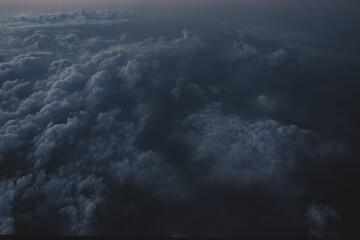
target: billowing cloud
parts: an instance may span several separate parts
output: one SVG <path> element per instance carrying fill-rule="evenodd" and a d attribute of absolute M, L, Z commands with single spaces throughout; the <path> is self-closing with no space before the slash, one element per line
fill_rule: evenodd
<path fill-rule="evenodd" d="M 209 171 L 207 177 L 212 181 L 226 182 L 236 185 L 247 185 L 255 183 L 269 184 L 273 185 L 285 178 L 288 173 L 295 168 L 295 159 L 296 151 L 303 150 L 308 148 L 307 143 L 314 135 L 308 130 L 303 130 L 293 125 L 287 126 L 273 120 L 246 121 L 237 116 L 222 114 L 221 104 L 215 103 L 210 105 L 204 110 L 187 118 L 185 123 L 195 129 L 186 134 L 187 141 L 192 147 L 193 161 L 204 163 L 204 172 Z"/>
<path fill-rule="evenodd" d="M 289 116 L 295 111 L 290 109 L 286 117 L 279 113 L 287 107 L 286 96 L 274 90 L 277 86 L 269 86 L 269 79 L 280 77 L 278 84 L 285 88 L 289 85 L 278 71 L 293 57 L 288 49 L 270 43 L 265 46 L 226 32 L 217 39 L 208 39 L 186 30 L 173 37 L 164 36 L 151 38 L 141 35 L 124 21 L 134 17 L 134 13 L 111 10 L 79 11 L 67 13 L 27 15 L 9 18 L 0 28 L 6 29 L 0 39 L 0 234 L 40 232 L 50 234 L 82 235 L 105 234 L 103 229 L 110 229 L 117 234 L 138 234 L 137 230 L 162 235 L 191 235 L 192 226 L 199 224 L 199 229 L 208 229 L 207 209 L 217 206 L 198 204 L 205 199 L 218 199 L 217 195 L 230 188 L 237 193 L 247 188 L 253 189 L 252 197 L 241 196 L 251 203 L 257 196 L 281 199 L 283 195 L 274 189 L 286 189 L 293 186 L 297 191 L 289 191 L 291 204 L 297 205 L 305 187 L 295 179 L 304 162 L 326 163 L 327 158 L 344 157 L 347 150 L 327 137 L 322 138 L 305 124 L 293 123 Z M 322 222 L 334 215 L 329 208 L 310 207 L 307 214 L 312 236 L 329 236 Z M 275 219 L 284 223 L 284 216 L 268 209 L 281 209 L 271 200 L 264 205 L 265 218 L 258 210 L 251 214 L 240 206 L 242 219 Z M 237 213 L 232 213 L 230 204 L 222 209 L 231 215 L 225 225 L 230 223 Z M 293 210 L 294 219 L 303 218 L 303 212 Z M 187 220 L 190 213 L 189 209 L 197 214 L 194 220 Z M 136 229 L 132 224 L 133 219 L 142 219 Z M 168 220 L 173 213 L 180 216 L 174 220 Z M 221 226 L 219 232 L 226 232 L 227 227 Z M 258 209 L 255 203 L 250 209 Z"/>
<path fill-rule="evenodd" d="M 274 66 L 278 65 L 285 60 L 288 56 L 287 52 L 283 49 L 282 48 L 270 53 L 267 57 L 268 60 L 270 65 Z"/>
<path fill-rule="evenodd" d="M 161 79 L 152 79 L 152 75 L 160 71 L 158 66 L 171 59 L 180 58 L 186 53 L 203 45 L 197 38 L 168 40 L 162 39 L 149 39 L 128 44 L 114 43 L 105 39 L 91 37 L 87 38 L 73 33 L 53 33 L 43 29 L 32 32 L 23 31 L 24 37 L 15 45 L 9 42 L 11 48 L 26 46 L 30 51 L 4 59 L 0 64 L 1 88 L 1 111 L 0 160 L 4 169 L 15 161 L 21 166 L 16 175 L 6 171 L 7 180 L 2 181 L 1 220 L 1 233 L 13 233 L 15 225 L 19 226 L 20 222 L 34 221 L 41 225 L 53 214 L 57 215 L 60 222 L 66 222 L 59 231 L 70 234 L 92 234 L 94 219 L 97 207 L 105 203 L 104 195 L 109 181 L 121 188 L 125 184 L 131 184 L 144 191 L 150 192 L 162 199 L 175 199 L 185 197 L 187 193 L 171 165 L 165 162 L 160 155 L 153 151 L 143 151 L 137 148 L 135 143 L 151 111 L 146 109 L 141 102 L 135 103 L 140 96 L 135 91 L 144 91 L 141 86 L 152 85 Z M 133 15 L 129 13 L 121 14 L 115 11 L 79 11 L 66 14 L 25 16 L 8 19 L 12 22 L 26 22 L 46 24 L 73 21 L 84 24 L 90 21 L 119 20 Z M 14 206 L 24 201 L 32 202 L 38 200 L 37 205 L 19 212 Z M 73 54 L 84 53 L 92 48 L 88 44 L 96 44 L 98 51 L 90 55 L 85 55 L 79 60 Z M 130 101 L 134 101 L 132 111 L 125 104 Z M 104 50 L 98 46 L 110 46 Z M 49 51 L 35 51 L 43 48 Z M 110 179 L 102 179 L 106 174 Z M 66 49 L 65 53 L 58 49 Z M 134 95 L 128 93 L 134 90 Z"/>

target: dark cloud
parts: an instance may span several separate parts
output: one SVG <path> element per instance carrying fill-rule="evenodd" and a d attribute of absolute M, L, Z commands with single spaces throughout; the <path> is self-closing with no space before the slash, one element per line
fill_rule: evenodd
<path fill-rule="evenodd" d="M 261 95 L 256 98 L 255 103 L 262 111 L 271 111 L 275 110 L 278 104 L 277 100 L 271 97 L 265 95 Z"/>
<path fill-rule="evenodd" d="M 150 192 L 161 199 L 181 199 L 187 196 L 187 191 L 171 165 L 154 151 L 143 151 L 135 146 L 135 142 L 142 130 L 151 111 L 144 108 L 142 102 L 134 103 L 134 110 L 122 109 L 123 102 L 137 100 L 136 90 L 142 92 L 146 85 L 158 84 L 155 80 L 148 77 L 160 71 L 159 66 L 167 61 L 202 45 L 196 38 L 167 40 L 163 39 L 149 39 L 128 44 L 112 43 L 105 39 L 92 37 L 88 38 L 72 33 L 58 33 L 54 35 L 46 29 L 41 29 L 34 32 L 24 32 L 23 41 L 19 40 L 18 46 L 25 46 L 30 50 L 45 49 L 49 52 L 32 51 L 8 58 L 0 64 L 2 84 L 1 135 L 1 163 L 5 169 L 14 161 L 21 162 L 22 167 L 16 174 L 9 171 L 5 172 L 7 180 L 2 181 L 2 195 L 6 196 L 14 192 L 11 198 L 2 197 L 1 233 L 14 233 L 14 224 L 19 228 L 30 221 L 38 222 L 39 226 L 46 225 L 45 221 L 55 214 L 62 224 L 58 232 L 70 234 L 92 234 L 97 206 L 105 204 L 105 192 L 114 190 L 109 189 L 101 176 L 108 175 L 106 182 L 112 182 L 119 188 L 125 184 L 131 184 L 143 191 Z M 12 22 L 17 21 L 37 22 L 43 24 L 67 21 L 90 20 L 108 20 L 128 18 L 129 14 L 124 15 L 114 11 L 99 11 L 93 12 L 80 11 L 68 14 L 28 16 L 8 19 Z M 93 55 L 84 55 L 80 61 L 73 57 L 73 53 L 82 53 L 92 48 L 87 44 L 98 46 L 112 44 L 111 48 L 103 51 L 99 50 Z M 38 205 L 20 210 L 12 207 L 24 201 L 33 202 L 36 198 Z M 71 59 L 64 58 L 58 49 L 65 49 Z M 125 93 L 133 90 L 135 95 Z"/>
<path fill-rule="evenodd" d="M 337 235 L 337 226 L 341 221 L 340 217 L 338 216 L 336 212 L 327 205 L 319 205 L 311 204 L 306 214 L 307 219 L 307 223 L 309 227 L 309 237 L 317 239 L 326 239 L 335 238 Z"/>
<path fill-rule="evenodd" d="M 300 129 L 293 125 L 287 126 L 273 120 L 246 121 L 236 116 L 222 114 L 221 104 L 214 103 L 205 110 L 188 117 L 185 123 L 196 129 L 195 133 L 189 132 L 186 137 L 188 143 L 195 149 L 192 151 L 193 161 L 200 161 L 204 162 L 205 166 L 210 164 L 210 170 L 202 169 L 210 172 L 207 177 L 213 181 L 228 182 L 235 185 L 246 185 L 257 183 L 273 185 L 285 178 L 289 171 L 295 169 L 295 155 L 296 151 L 303 150 L 311 147 L 306 146 L 309 138 L 314 134 L 309 131 Z"/>
<path fill-rule="evenodd" d="M 301 93 L 306 93 L 324 99 L 319 86 L 315 85 L 316 93 L 308 90 L 305 67 L 293 48 L 253 34 L 250 30 L 235 32 L 226 24 L 211 36 L 185 30 L 177 32 L 175 36 L 149 37 L 138 33 L 143 27 L 124 20 L 133 19 L 134 13 L 111 10 L 81 11 L 55 14 L 35 14 L 9 18 L 0 28 L 6 29 L 0 38 L 0 234 L 31 233 L 77 235 L 108 234 L 178 236 L 265 236 L 282 237 L 307 236 L 319 238 L 336 236 L 338 225 L 331 222 L 343 218 L 341 210 L 337 213 L 327 205 L 308 205 L 331 190 L 317 191 L 322 185 L 310 184 L 303 178 L 317 179 L 318 171 L 329 171 L 328 175 L 324 174 L 329 179 L 340 159 L 350 160 L 355 154 L 344 139 L 326 133 L 326 115 L 315 118 L 313 114 L 316 110 Z"/>
<path fill-rule="evenodd" d="M 0 74 L 1 78 L 5 80 L 10 78 L 14 78 L 25 77 L 31 71 L 36 70 L 42 67 L 43 64 L 46 56 L 47 56 L 51 53 L 45 52 L 30 52 L 28 53 L 19 55 L 12 58 L 11 59 L 0 64 Z"/>

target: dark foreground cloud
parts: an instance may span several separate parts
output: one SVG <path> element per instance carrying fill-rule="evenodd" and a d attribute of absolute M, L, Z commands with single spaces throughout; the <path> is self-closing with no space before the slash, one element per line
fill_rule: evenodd
<path fill-rule="evenodd" d="M 1 28 L 8 27 L 0 39 L 0 174 L 0 230 L 1 234 L 32 233 L 81 235 L 102 234 L 130 235 L 245 236 L 270 236 L 275 237 L 308 236 L 318 238 L 336 236 L 341 213 L 330 208 L 328 204 L 302 176 L 305 172 L 309 178 L 316 178 L 318 173 L 309 171 L 312 164 L 322 170 L 338 159 L 347 159 L 354 155 L 344 141 L 335 141 L 318 130 L 316 123 L 307 125 L 290 117 L 302 109 L 294 107 L 299 99 L 277 91 L 278 88 L 289 88 L 300 80 L 288 78 L 301 72 L 304 66 L 295 53 L 272 42 L 264 43 L 255 38 L 228 32 L 218 32 L 216 38 L 207 38 L 185 30 L 173 38 L 162 37 L 150 38 L 132 35 L 134 26 L 123 20 L 133 18 L 134 14 L 130 12 L 80 10 L 69 13 L 30 15 L 9 18 Z M 223 223 L 209 232 L 208 229 L 222 219 Z M 325 205 L 311 205 L 310 201 L 318 201 Z"/>
<path fill-rule="evenodd" d="M 337 233 L 336 225 L 340 223 L 341 221 L 340 217 L 336 213 L 336 212 L 327 205 L 317 205 L 311 204 L 308 210 L 306 215 L 308 219 L 309 229 L 309 234 L 310 238 L 320 239 L 324 238 L 328 239 L 336 237 Z"/>

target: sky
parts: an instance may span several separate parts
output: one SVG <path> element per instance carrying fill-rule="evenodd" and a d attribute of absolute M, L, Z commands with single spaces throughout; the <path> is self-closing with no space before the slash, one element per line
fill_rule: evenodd
<path fill-rule="evenodd" d="M 225 0 L 148 0 L 124 1 L 60 0 L 0 0 L 0 235 L 23 234 L 81 236 L 103 235 L 123 236 L 203 237 L 336 239 L 359 237 L 356 220 L 360 214 L 359 201 L 360 114 L 358 106 L 359 97 L 360 4 L 352 0 L 344 2 L 332 0 Z"/>

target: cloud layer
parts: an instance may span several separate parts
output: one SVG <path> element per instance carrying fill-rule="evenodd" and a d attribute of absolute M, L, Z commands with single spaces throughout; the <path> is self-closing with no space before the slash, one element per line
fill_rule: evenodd
<path fill-rule="evenodd" d="M 243 36 L 218 32 L 219 40 L 208 39 L 184 29 L 176 38 L 132 36 L 127 21 L 117 21 L 134 18 L 134 13 L 109 10 L 81 11 L 53 14 L 36 14 L 9 18 L 3 26 L 13 26 L 0 37 L 0 228 L 0 234 L 31 233 L 78 235 L 108 234 L 150 234 L 170 236 L 179 233 L 189 235 L 204 232 L 215 218 L 207 216 L 207 205 L 197 204 L 214 198 L 214 215 L 228 213 L 225 223 L 232 227 L 234 218 L 250 219 L 248 224 L 258 223 L 260 229 L 268 230 L 274 236 L 291 236 L 291 233 L 275 233 L 267 229 L 270 219 L 274 219 L 275 225 L 288 222 L 289 216 L 272 210 L 285 210 L 275 202 L 289 201 L 289 213 L 294 223 L 294 234 L 309 234 L 313 237 L 329 237 L 335 235 L 336 227 L 326 230 L 328 218 L 341 219 L 328 205 L 315 206 L 300 201 L 309 189 L 299 176 L 307 163 L 321 164 L 331 158 L 348 156 L 342 146 L 303 126 L 298 125 L 282 115 L 289 110 L 284 94 L 278 94 L 277 87 L 269 84 L 270 80 L 282 87 L 291 85 L 281 73 L 301 70 L 301 64 L 291 51 L 272 43 L 264 46 Z M 237 206 L 235 212 L 231 213 L 232 204 L 221 208 L 218 198 L 222 193 L 226 201 L 234 200 L 247 203 Z M 210 236 L 239 236 L 237 230 L 227 230 L 227 226 L 219 226 L 218 232 Z M 194 221 L 185 220 L 191 212 L 182 209 L 193 209 Z M 179 219 L 164 221 L 172 213 L 176 213 Z M 138 224 L 131 225 L 132 218 L 141 219 Z M 246 222 L 238 229 L 249 229 Z M 29 29 L 23 23 L 34 24 Z M 92 24 L 91 31 L 84 26 Z M 248 203 L 253 212 L 246 210 Z M 299 211 L 304 205 L 307 211 Z M 204 223 L 195 223 L 200 218 Z M 195 224 L 199 231 L 192 229 Z"/>
<path fill-rule="evenodd" d="M 129 19 L 133 18 L 135 15 L 135 13 L 127 11 L 128 12 L 120 12 L 116 10 L 79 10 L 72 12 L 67 13 L 47 14 L 33 14 L 23 15 L 16 17 L 11 17 L 6 20 L 6 22 L 11 23 L 28 23 L 49 24 L 68 23 L 72 23 L 83 24 L 92 22 L 97 23 L 100 21 L 109 21 Z"/>

